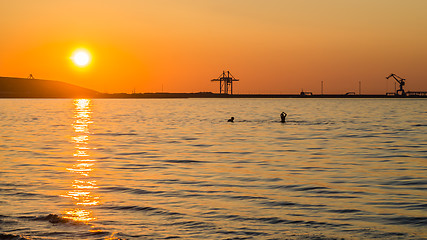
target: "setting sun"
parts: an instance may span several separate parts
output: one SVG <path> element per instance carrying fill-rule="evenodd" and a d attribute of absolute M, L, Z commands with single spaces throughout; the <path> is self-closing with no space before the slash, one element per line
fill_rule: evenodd
<path fill-rule="evenodd" d="M 91 57 L 88 51 L 86 50 L 79 49 L 74 52 L 71 58 L 71 59 L 73 62 L 75 64 L 80 67 L 84 67 L 86 66 L 90 63 Z"/>

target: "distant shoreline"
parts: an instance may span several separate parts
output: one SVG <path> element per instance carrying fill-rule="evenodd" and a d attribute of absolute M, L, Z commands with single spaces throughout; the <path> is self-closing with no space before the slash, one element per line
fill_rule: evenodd
<path fill-rule="evenodd" d="M 134 94 L 117 93 L 113 94 L 101 94 L 94 98 L 130 98 L 134 99 L 139 98 L 388 98 L 386 99 L 395 98 L 427 98 L 427 96 L 403 96 L 391 95 L 369 94 L 356 95 L 334 94 L 315 94 L 311 95 L 291 94 L 234 94 L 232 95 L 212 93 L 140 93 Z"/>
<path fill-rule="evenodd" d="M 391 99 L 420 99 L 427 98 L 427 96 L 421 96 L 417 95 L 409 96 L 387 95 L 373 94 L 352 95 L 338 94 L 322 94 L 324 95 L 316 94 L 311 95 L 289 94 L 235 94 L 231 95 L 211 93 L 140 93 L 136 94 L 116 93 L 111 94 L 101 93 L 91 94 L 87 95 L 85 94 L 73 96 L 57 96 L 53 95 L 41 96 L 42 95 L 35 96 L 31 94 L 26 95 L 4 94 L 0 94 L 0 98 L 6 99 L 17 98 L 29 98 L 38 99 L 45 98 L 49 99 L 60 98 L 81 98 L 104 99 L 175 99 L 198 98 L 217 98 L 221 99 L 250 98 L 277 98 L 275 99 L 284 98 L 300 98 L 311 99 L 309 98 L 317 99 L 321 98 L 326 99 L 340 98 L 353 99 L 374 98 Z"/>
<path fill-rule="evenodd" d="M 310 92 L 302 92 L 298 94 L 222 94 L 209 92 L 187 93 L 170 93 L 166 92 L 146 93 L 134 93 L 130 94 L 126 93 L 103 93 L 63 82 L 50 80 L 17 78 L 11 77 L 0 77 L 0 98 L 77 98 L 112 99 L 116 98 L 120 99 L 163 98 L 354 98 L 415 98 L 427 98 L 427 92 L 407 92 L 407 96 L 384 94 L 356 94 L 352 92 L 345 94 L 313 94 Z"/>

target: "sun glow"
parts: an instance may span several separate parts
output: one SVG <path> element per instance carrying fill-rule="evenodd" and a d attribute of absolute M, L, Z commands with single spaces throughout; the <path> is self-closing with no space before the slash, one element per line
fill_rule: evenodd
<path fill-rule="evenodd" d="M 90 62 L 91 60 L 91 56 L 89 52 L 87 50 L 83 49 L 79 49 L 75 51 L 74 51 L 71 57 L 71 59 L 75 65 L 80 66 L 78 67 L 83 67 L 87 66 Z"/>

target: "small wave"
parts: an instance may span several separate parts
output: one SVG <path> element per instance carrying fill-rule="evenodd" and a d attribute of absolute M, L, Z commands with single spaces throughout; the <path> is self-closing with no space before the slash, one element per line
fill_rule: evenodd
<path fill-rule="evenodd" d="M 324 125 L 335 124 L 334 122 L 328 121 L 312 121 L 296 120 L 289 120 L 285 122 L 290 124 L 297 125 Z M 276 122 L 280 122 L 280 123 L 282 122 L 278 121 Z"/>
<path fill-rule="evenodd" d="M 130 152 L 126 153 L 117 153 L 117 155 L 144 155 L 149 153 L 147 152 Z"/>
<path fill-rule="evenodd" d="M 234 120 L 234 123 L 240 123 L 238 122 L 243 123 L 265 123 L 270 121 L 266 120 Z M 271 122 L 275 122 L 277 121 L 273 121 Z M 222 120 L 221 122 L 223 122 Z M 280 122 L 279 120 L 278 122 Z"/>
<path fill-rule="evenodd" d="M 398 217 L 395 217 L 387 219 L 392 223 L 390 224 L 401 225 L 408 225 L 423 226 L 427 226 L 427 217 L 415 217 L 402 216 Z"/>
<path fill-rule="evenodd" d="M 153 168 L 153 166 L 146 164 L 125 164 L 124 166 L 118 167 L 116 168 L 118 169 L 122 169 L 126 170 L 130 169 L 133 170 L 137 170 Z"/>
<path fill-rule="evenodd" d="M 257 196 L 241 195 L 238 195 L 234 196 L 227 196 L 232 199 L 245 200 L 251 200 L 266 199 L 266 197 Z"/>
<path fill-rule="evenodd" d="M 65 127 L 68 125 L 60 124 L 54 124 L 50 126 L 54 127 Z"/>
<path fill-rule="evenodd" d="M 127 210 L 138 211 L 145 212 L 156 211 L 159 209 L 150 207 L 129 206 L 104 206 L 100 208 L 106 209 L 117 210 Z"/>
<path fill-rule="evenodd" d="M 312 198 L 317 198 L 321 197 L 323 198 L 340 199 L 347 199 L 360 198 L 357 196 L 353 196 L 337 195 L 316 195 L 312 196 L 306 196 Z"/>
<path fill-rule="evenodd" d="M 0 183 L 0 186 L 16 187 L 29 187 L 34 185 L 31 184 L 21 184 L 6 182 L 4 183 Z"/>
<path fill-rule="evenodd" d="M 399 186 L 414 186 L 423 185 L 427 185 L 427 180 L 397 180 L 395 181 L 391 181 L 384 183 L 384 185 Z"/>
<path fill-rule="evenodd" d="M 199 138 L 185 137 L 183 138 L 182 139 L 182 140 L 189 141 L 199 140 L 197 139 Z"/>
<path fill-rule="evenodd" d="M 132 136 L 137 135 L 139 134 L 133 133 L 94 133 L 91 135 L 110 136 Z"/>
<path fill-rule="evenodd" d="M 124 187 L 104 187 L 103 186 L 102 191 L 121 192 L 125 192 L 134 194 L 138 194 L 142 195 L 147 194 L 160 194 L 165 192 L 163 191 L 151 191 L 140 189 Z"/>
<path fill-rule="evenodd" d="M 220 154 L 232 154 L 235 152 L 223 151 L 215 151 L 211 153 Z"/>
<path fill-rule="evenodd" d="M 321 187 L 315 186 L 313 187 L 306 187 L 294 188 L 294 190 L 299 191 L 305 191 L 316 190 L 323 189 L 321 190 L 326 189 L 330 189 L 326 187 Z"/>
<path fill-rule="evenodd" d="M 340 237 L 334 237 L 326 236 L 323 234 L 310 234 L 306 233 L 308 234 L 298 234 L 284 235 L 287 237 L 283 237 L 283 239 L 292 240 L 344 240 L 344 238 Z"/>
<path fill-rule="evenodd" d="M 282 201 L 274 202 L 276 201 L 271 201 L 269 202 L 265 202 L 261 203 L 270 206 L 287 207 L 296 207 L 313 208 L 326 207 L 326 205 L 320 204 L 303 204 L 292 202 L 286 201 Z"/>
<path fill-rule="evenodd" d="M 257 232 L 252 229 L 246 228 L 240 228 L 237 230 L 223 230 L 223 229 L 216 231 L 217 233 L 226 234 L 232 236 L 236 236 L 241 235 L 246 236 L 250 236 L 250 238 L 254 237 L 255 236 L 266 236 L 270 234 L 263 232 Z M 229 239 L 250 239 L 246 237 L 242 238 L 234 237 L 232 238 L 226 238 Z"/>
<path fill-rule="evenodd" d="M 218 217 L 237 221 L 257 221 L 266 223 L 271 224 L 283 224 L 287 225 L 289 224 L 304 225 L 312 227 L 325 226 L 336 227 L 349 226 L 350 224 L 343 223 L 341 224 L 330 223 L 317 221 L 294 220 L 290 220 L 277 217 L 258 217 L 260 218 L 252 217 L 244 217 L 236 215 L 224 215 L 220 216 L 216 216 Z"/>
<path fill-rule="evenodd" d="M 165 215 L 170 216 L 183 215 L 183 214 L 175 212 L 167 211 L 169 210 L 164 210 L 157 208 L 151 207 L 131 206 L 113 206 L 109 205 L 111 206 L 103 206 L 100 208 L 105 209 L 113 210 L 126 211 L 145 212 L 146 214 L 159 215 Z"/>
<path fill-rule="evenodd" d="M 162 184 L 174 184 L 191 185 L 208 186 L 212 186 L 214 185 L 207 184 L 203 181 L 185 181 L 178 179 L 160 179 L 162 180 L 158 180 L 155 182 Z"/>
<path fill-rule="evenodd" d="M 383 232 L 379 230 L 377 230 L 373 228 L 359 228 L 355 229 L 346 229 L 345 231 L 353 236 L 356 235 L 361 234 L 363 235 L 362 239 L 412 239 L 417 239 L 422 240 L 419 238 L 415 238 L 417 237 L 413 236 L 409 238 L 409 234 L 400 232 Z"/>
<path fill-rule="evenodd" d="M 211 147 L 215 145 L 207 144 L 194 144 L 196 145 L 192 145 L 190 146 L 199 147 Z"/>
<path fill-rule="evenodd" d="M 189 221 L 178 221 L 165 225 L 178 226 L 179 226 L 183 228 L 192 229 L 216 229 L 216 226 L 213 224 L 208 223 L 200 221 L 195 221 L 191 220 Z"/>
<path fill-rule="evenodd" d="M 27 199 L 42 198 L 51 198 L 52 196 L 40 194 L 27 192 L 11 192 L 13 193 L 8 193 L 3 195 L 16 196 L 18 196 L 24 199 L 29 200 Z M 15 191 L 12 189 L 6 189 L 9 191 Z"/>
<path fill-rule="evenodd" d="M 269 188 L 276 189 L 291 189 L 296 188 L 301 186 L 303 185 L 274 185 Z"/>
<path fill-rule="evenodd" d="M 61 217 L 61 216 L 54 214 L 50 214 L 46 216 L 35 217 L 31 218 L 36 221 L 47 221 L 53 223 L 65 223 L 74 222 L 73 220 Z"/>
<path fill-rule="evenodd" d="M 423 211 L 427 210 L 427 204 L 423 203 L 405 202 L 392 202 L 384 201 L 382 202 L 374 202 L 366 203 L 366 205 L 370 205 L 379 206 L 385 208 L 396 208 L 400 209 L 417 210 L 423 210 Z"/>
<path fill-rule="evenodd" d="M 165 160 L 162 162 L 173 163 L 201 163 L 204 161 L 190 160 Z"/>
<path fill-rule="evenodd" d="M 281 186 L 280 185 L 276 186 L 271 186 L 271 188 L 276 189 L 284 189 L 301 192 L 306 192 L 316 194 L 315 196 L 306 196 L 309 197 L 316 197 L 335 198 L 357 198 L 359 197 L 355 195 L 366 195 L 367 193 L 359 191 L 340 191 L 332 189 L 327 187 L 318 186 L 314 186 L 292 185 L 285 185 Z"/>
<path fill-rule="evenodd" d="M 333 210 L 328 210 L 328 212 L 339 213 L 345 214 L 350 213 L 356 213 L 361 212 L 361 210 L 353 209 L 331 209 Z"/>
<path fill-rule="evenodd" d="M 422 210 L 427 211 L 427 204 L 414 204 L 409 206 L 408 205 L 407 209 L 414 210 Z"/>
<path fill-rule="evenodd" d="M 0 233 L 0 239 L 5 240 L 28 240 L 31 238 L 27 238 L 23 236 L 19 235 L 10 234 Z"/>
<path fill-rule="evenodd" d="M 0 226 L 12 225 L 16 225 L 17 223 L 17 221 L 13 220 L 12 220 L 8 218 L 4 220 L 2 219 L 5 218 L 6 218 L 6 216 L 0 215 Z"/>
<path fill-rule="evenodd" d="M 427 124 L 414 124 L 411 126 L 416 127 L 427 127 Z"/>

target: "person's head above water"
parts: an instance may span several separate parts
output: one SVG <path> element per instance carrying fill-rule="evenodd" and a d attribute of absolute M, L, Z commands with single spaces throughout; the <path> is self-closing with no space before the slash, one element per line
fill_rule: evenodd
<path fill-rule="evenodd" d="M 234 122 L 234 117 L 232 117 L 227 121 L 230 122 Z"/>
<path fill-rule="evenodd" d="M 286 120 L 286 116 L 288 115 L 284 112 L 283 111 L 280 115 L 281 119 L 281 122 L 285 122 Z"/>

